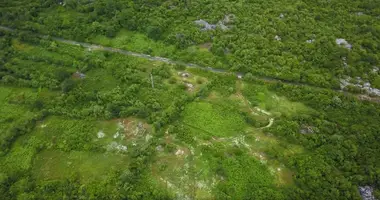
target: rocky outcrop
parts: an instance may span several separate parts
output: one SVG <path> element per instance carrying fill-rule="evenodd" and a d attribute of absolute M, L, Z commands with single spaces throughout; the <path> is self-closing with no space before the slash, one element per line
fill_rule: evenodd
<path fill-rule="evenodd" d="M 339 39 L 336 39 L 336 44 L 337 44 L 346 48 L 350 50 L 352 49 L 352 45 L 348 43 L 345 39 L 341 38 L 337 38 Z"/>
<path fill-rule="evenodd" d="M 375 195 L 374 197 L 373 191 L 374 189 L 370 186 L 359 186 L 359 191 L 361 196 L 363 200 L 376 200 Z"/>
<path fill-rule="evenodd" d="M 370 86 L 372 85 L 368 82 L 364 82 L 360 77 L 356 77 L 356 80 L 354 80 L 350 77 L 346 77 L 348 78 L 342 79 L 340 81 L 340 86 L 342 90 L 348 87 L 349 86 L 355 87 L 360 89 L 361 90 L 366 92 L 367 94 L 376 96 L 380 96 L 380 89 L 374 88 Z M 352 83 L 352 81 L 358 82 L 356 83 Z"/>
<path fill-rule="evenodd" d="M 228 30 L 229 28 L 229 24 L 233 23 L 234 19 L 235 19 L 235 15 L 231 14 L 227 14 L 229 15 L 225 15 L 223 20 L 217 21 L 219 22 L 215 24 L 211 24 L 206 21 L 202 19 L 201 19 L 194 21 L 198 26 L 200 26 L 202 31 L 205 31 L 214 30 L 218 27 L 222 30 Z"/>

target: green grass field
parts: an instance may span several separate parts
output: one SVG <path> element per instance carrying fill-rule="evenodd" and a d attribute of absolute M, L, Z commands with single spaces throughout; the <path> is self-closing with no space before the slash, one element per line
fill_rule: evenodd
<path fill-rule="evenodd" d="M 52 180 L 69 178 L 73 174 L 78 173 L 83 183 L 91 181 L 100 181 L 109 173 L 113 170 L 127 168 L 128 164 L 128 160 L 127 156 L 122 155 L 118 154 L 104 153 L 95 153 L 79 151 L 64 152 L 60 151 L 51 150 L 47 151 L 43 151 L 36 155 L 32 169 L 34 176 L 40 180 Z"/>
<path fill-rule="evenodd" d="M 298 114 L 304 114 L 311 113 L 313 109 L 307 108 L 304 104 L 297 102 L 292 102 L 288 100 L 284 97 L 278 96 L 274 93 L 267 90 L 265 87 L 256 85 L 244 84 L 242 89 L 242 93 L 248 100 L 252 105 L 256 105 L 260 108 L 268 111 L 274 115 L 279 117 L 283 115 L 288 117 L 297 115 Z"/>
<path fill-rule="evenodd" d="M 91 40 L 92 42 L 106 46 L 109 46 L 137 52 L 144 53 L 161 56 L 166 56 L 171 55 L 175 52 L 175 47 L 170 45 L 165 44 L 162 42 L 158 42 L 153 40 L 142 34 L 128 31 L 126 30 L 121 30 L 113 39 L 103 36 L 99 35 Z"/>
<path fill-rule="evenodd" d="M 183 113 L 184 118 L 183 121 L 184 123 L 196 128 L 216 134 L 212 136 L 230 136 L 239 133 L 243 132 L 246 127 L 243 119 L 241 118 L 236 110 L 234 110 L 209 103 L 203 102 L 196 102 L 188 105 L 185 109 Z"/>

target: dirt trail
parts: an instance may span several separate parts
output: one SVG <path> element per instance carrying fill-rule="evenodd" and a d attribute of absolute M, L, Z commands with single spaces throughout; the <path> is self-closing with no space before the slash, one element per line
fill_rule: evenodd
<path fill-rule="evenodd" d="M 259 129 L 261 129 L 268 128 L 272 126 L 274 122 L 274 118 L 270 118 L 269 120 L 269 124 L 266 126 Z"/>
<path fill-rule="evenodd" d="M 250 114 L 257 115 L 261 115 L 258 112 L 259 112 L 268 116 L 272 115 L 271 114 L 271 113 L 257 107 L 254 108 L 258 111 L 256 112 L 255 110 L 251 108 L 251 102 L 248 101 L 242 94 L 241 90 L 243 83 L 240 81 L 238 81 L 237 84 L 237 96 L 241 99 L 243 100 L 245 106 L 250 110 Z M 269 123 L 265 127 L 261 127 L 258 129 L 261 129 L 268 128 L 272 126 L 274 122 L 274 118 L 269 118 Z"/>
<path fill-rule="evenodd" d="M 46 39 L 50 39 L 59 42 L 67 44 L 80 46 L 96 50 L 118 53 L 125 55 L 137 57 L 142 58 L 153 61 L 159 61 L 171 64 L 175 64 L 185 66 L 189 68 L 197 68 L 209 71 L 218 73 L 233 74 L 239 77 L 244 77 L 244 72 L 232 72 L 228 70 L 222 69 L 213 68 L 208 66 L 201 66 L 196 64 L 179 61 L 171 60 L 172 59 L 157 56 L 153 56 L 146 54 L 129 51 L 121 49 L 88 43 L 69 40 L 57 37 L 51 37 L 47 35 L 44 35 L 36 33 L 30 33 L 38 37 Z M 255 75 L 254 78 L 261 81 L 268 82 L 279 82 L 283 84 L 302 86 L 312 87 L 318 89 L 326 89 L 333 90 L 339 92 L 343 92 L 346 94 L 350 94 L 356 97 L 360 100 L 366 100 L 378 103 L 380 103 L 380 98 L 374 97 L 370 97 L 367 95 L 361 94 L 357 94 L 341 90 L 315 86 L 309 84 L 286 80 L 274 77 L 264 76 L 259 76 Z M 3 26 L 0 25 L 0 30 L 11 32 L 16 32 L 20 30 L 18 30 Z"/>

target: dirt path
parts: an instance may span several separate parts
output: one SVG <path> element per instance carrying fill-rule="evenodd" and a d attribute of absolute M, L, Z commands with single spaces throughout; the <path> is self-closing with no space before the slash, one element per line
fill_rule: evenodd
<path fill-rule="evenodd" d="M 254 108 L 258 111 L 257 112 L 253 109 L 251 107 L 251 102 L 250 102 L 243 96 L 241 91 L 243 83 L 240 81 L 238 81 L 237 84 L 237 96 L 241 99 L 243 100 L 245 106 L 250 110 L 250 114 L 257 115 L 259 115 L 259 113 L 266 114 L 264 115 L 270 116 L 271 114 L 271 113 L 257 107 Z M 262 129 L 271 127 L 272 126 L 274 122 L 274 118 L 269 118 L 269 123 L 265 127 L 261 127 L 257 129 Z"/>
<path fill-rule="evenodd" d="M 96 50 L 105 51 L 123 54 L 124 55 L 137 57 L 142 58 L 153 61 L 159 61 L 171 64 L 176 64 L 188 67 L 189 68 L 197 68 L 218 73 L 232 74 L 243 77 L 245 74 L 241 72 L 232 72 L 228 70 L 222 69 L 213 68 L 208 66 L 202 66 L 195 64 L 191 63 L 187 63 L 180 61 L 170 60 L 172 59 L 157 56 L 153 56 L 146 54 L 129 51 L 121 49 L 88 43 L 69 40 L 57 37 L 51 37 L 47 35 L 37 34 L 33 34 L 39 37 L 46 39 L 51 39 L 55 41 L 67 44 L 80 46 Z M 380 97 L 370 97 L 367 95 L 361 94 L 357 94 L 345 91 L 339 89 L 335 89 L 320 87 L 303 83 L 285 80 L 279 78 L 264 76 L 259 76 L 255 75 L 254 78 L 261 81 L 270 82 L 279 82 L 284 84 L 310 87 L 318 89 L 326 89 L 333 90 L 339 92 L 343 92 L 346 94 L 350 94 L 356 97 L 360 100 L 366 100 L 378 103 L 380 103 Z M 11 32 L 17 32 L 18 30 L 3 26 L 0 25 L 0 30 Z"/>
<path fill-rule="evenodd" d="M 266 126 L 259 129 L 261 129 L 268 128 L 272 126 L 274 122 L 274 118 L 270 118 L 269 120 L 269 124 Z"/>

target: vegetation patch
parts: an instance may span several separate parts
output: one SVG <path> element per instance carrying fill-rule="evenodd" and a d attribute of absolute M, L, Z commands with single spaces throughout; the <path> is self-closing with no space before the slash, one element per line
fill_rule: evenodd
<path fill-rule="evenodd" d="M 13 0 L 0 2 L 0 193 L 2 199 L 166 199 L 274 199 L 342 199 L 379 198 L 380 154 L 379 132 L 380 128 L 380 106 L 374 97 L 356 94 L 364 92 L 348 86 L 349 92 L 340 92 L 345 77 L 353 77 L 350 84 L 362 83 L 363 88 L 373 93 L 379 84 L 379 27 L 373 24 L 378 21 L 380 1 L 359 1 L 339 0 L 319 1 L 206 1 L 194 0 L 176 1 L 66 0 L 52 1 L 30 0 Z"/>
<path fill-rule="evenodd" d="M 312 109 L 309 108 L 301 103 L 297 102 L 292 102 L 285 98 L 279 96 L 274 93 L 269 91 L 264 87 L 256 85 L 252 85 L 244 84 L 242 87 L 242 93 L 247 99 L 250 105 L 258 107 L 255 110 L 263 114 L 268 115 L 265 111 L 266 110 L 273 114 L 274 117 L 279 117 L 282 115 L 288 117 L 293 116 L 297 114 L 304 114 L 311 113 Z"/>
<path fill-rule="evenodd" d="M 58 151 L 53 151 L 43 151 L 36 155 L 32 171 L 33 171 L 33 174 L 41 180 L 52 180 L 69 178 L 72 175 L 78 173 L 80 178 L 83 182 L 94 181 L 100 181 L 106 177 L 110 171 L 126 167 L 128 164 L 128 157 L 119 154 L 101 153 L 94 153 L 79 151 L 66 152 Z"/>
<path fill-rule="evenodd" d="M 242 118 L 237 111 L 229 108 L 205 102 L 195 102 L 188 105 L 185 109 L 183 113 L 183 122 L 187 125 L 196 128 L 200 129 L 213 134 L 212 136 L 230 136 L 244 131 L 247 126 Z"/>

